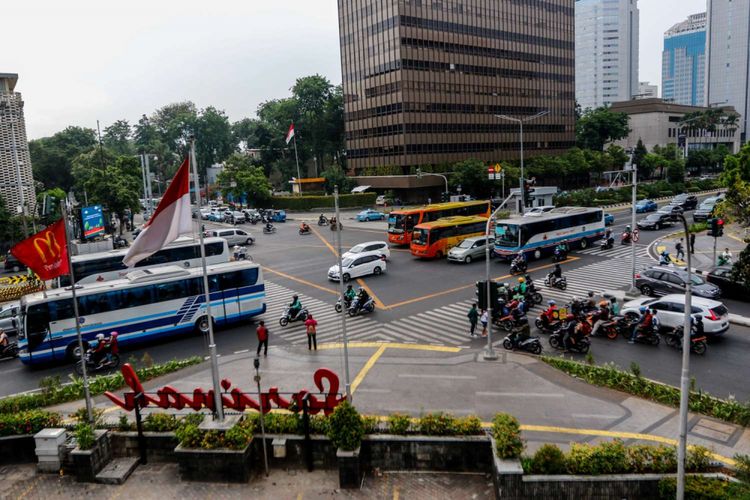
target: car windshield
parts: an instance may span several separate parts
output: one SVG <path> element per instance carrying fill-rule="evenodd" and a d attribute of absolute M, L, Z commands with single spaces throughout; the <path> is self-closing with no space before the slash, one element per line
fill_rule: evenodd
<path fill-rule="evenodd" d="M 661 219 L 661 216 L 659 215 L 653 214 L 646 217 L 646 220 L 651 221 L 657 221 Z"/>
<path fill-rule="evenodd" d="M 705 284 L 705 281 L 700 277 L 695 275 L 691 275 L 691 283 L 694 285 L 700 285 Z"/>
<path fill-rule="evenodd" d="M 676 196 L 675 195 L 674 201 L 683 201 L 687 199 L 688 195 L 686 194 L 681 194 Z"/>
<path fill-rule="evenodd" d="M 354 259 L 346 258 L 347 259 L 343 259 L 342 264 L 343 267 L 348 267 L 353 263 Z"/>
<path fill-rule="evenodd" d="M 642 200 L 637 203 L 637 206 L 645 206 L 649 204 L 650 202 L 646 200 Z"/>
<path fill-rule="evenodd" d="M 515 224 L 498 223 L 495 231 L 496 235 L 495 242 L 497 246 L 513 247 L 519 247 L 519 226 Z"/>
<path fill-rule="evenodd" d="M 412 242 L 418 245 L 426 245 L 428 241 L 429 235 L 429 230 L 423 229 L 415 229 L 412 234 Z"/>
<path fill-rule="evenodd" d="M 349 253 L 359 253 L 363 251 L 365 246 L 363 245 L 356 245 L 349 250 Z"/>
<path fill-rule="evenodd" d="M 461 241 L 457 247 L 460 248 L 471 248 L 475 241 L 468 239 Z"/>

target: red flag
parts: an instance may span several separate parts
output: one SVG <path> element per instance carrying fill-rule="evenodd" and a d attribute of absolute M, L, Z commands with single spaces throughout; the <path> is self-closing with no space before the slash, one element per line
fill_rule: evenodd
<path fill-rule="evenodd" d="M 295 135 L 294 124 L 292 123 L 285 138 L 286 144 L 290 144 L 289 143 Z"/>
<path fill-rule="evenodd" d="M 49 280 L 69 273 L 67 250 L 64 221 L 62 219 L 43 230 L 15 245 L 11 250 L 11 254 L 33 271 L 43 280 Z"/>

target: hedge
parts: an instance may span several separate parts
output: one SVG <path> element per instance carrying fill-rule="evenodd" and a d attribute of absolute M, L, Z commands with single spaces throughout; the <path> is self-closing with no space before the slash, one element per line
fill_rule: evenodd
<path fill-rule="evenodd" d="M 271 199 L 271 206 L 275 209 L 298 210 L 304 210 L 330 208 L 334 208 L 334 196 L 278 196 Z M 374 205 L 377 197 L 377 193 L 365 193 L 363 194 L 347 194 L 339 196 L 339 204 L 340 208 L 364 207 Z"/>
<path fill-rule="evenodd" d="M 645 379 L 638 374 L 622 371 L 612 364 L 601 366 L 594 366 L 561 358 L 545 356 L 540 359 L 546 363 L 568 374 L 592 384 L 618 390 L 673 407 L 679 407 L 680 399 L 680 392 L 679 388 Z M 727 400 L 716 398 L 700 390 L 690 392 L 689 399 L 689 410 L 732 423 L 744 426 L 750 425 L 750 404 L 739 402 L 733 399 Z"/>
<path fill-rule="evenodd" d="M 31 410 L 21 412 L 6 414 L 0 414 L 0 436 L 6 436 L 28 434 L 35 434 L 45 428 L 59 426 L 61 421 L 59 414 L 42 410 Z"/>

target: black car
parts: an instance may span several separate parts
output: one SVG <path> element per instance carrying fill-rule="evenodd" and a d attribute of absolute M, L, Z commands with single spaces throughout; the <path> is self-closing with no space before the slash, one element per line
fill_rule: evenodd
<path fill-rule="evenodd" d="M 677 293 L 681 294 L 685 292 L 688 274 L 685 270 L 659 266 L 651 268 L 636 274 L 636 279 L 635 284 L 642 294 L 647 296 L 664 295 Z M 695 296 L 707 298 L 715 300 L 721 296 L 722 290 L 714 284 L 708 283 L 699 276 L 692 274 L 691 279 L 692 286 L 691 287 L 692 292 Z"/>
<path fill-rule="evenodd" d="M 22 263 L 14 256 L 9 251 L 6 255 L 4 266 L 5 271 L 19 272 L 23 270 L 26 270 L 26 266 Z"/>
<path fill-rule="evenodd" d="M 731 275 L 732 271 L 732 266 L 719 266 L 710 270 L 705 277 L 706 281 L 714 284 L 720 287 L 722 291 L 722 295 L 727 298 L 745 301 L 750 301 L 750 287 L 746 286 L 742 283 L 733 280 Z"/>
<path fill-rule="evenodd" d="M 714 217 L 714 210 L 717 202 L 716 198 L 707 198 L 693 214 L 693 218 L 694 222 L 706 222 L 710 218 Z"/>
<path fill-rule="evenodd" d="M 637 222 L 637 226 L 641 229 L 653 229 L 657 230 L 663 227 L 671 226 L 675 223 L 672 220 L 671 215 L 662 213 L 655 213 L 651 214 Z"/>
<path fill-rule="evenodd" d="M 690 194 L 684 193 L 676 196 L 670 203 L 670 205 L 678 205 L 686 211 L 695 209 L 698 204 L 698 200 L 697 196 Z"/>

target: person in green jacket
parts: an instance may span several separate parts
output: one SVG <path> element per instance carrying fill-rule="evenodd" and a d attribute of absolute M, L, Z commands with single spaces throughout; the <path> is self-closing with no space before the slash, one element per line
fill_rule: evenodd
<path fill-rule="evenodd" d="M 475 302 L 467 314 L 470 322 L 470 336 L 475 336 L 475 332 L 477 325 L 479 317 L 479 313 L 477 309 L 477 305 Z"/>

